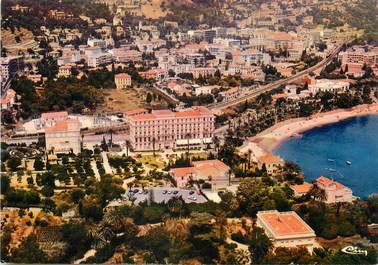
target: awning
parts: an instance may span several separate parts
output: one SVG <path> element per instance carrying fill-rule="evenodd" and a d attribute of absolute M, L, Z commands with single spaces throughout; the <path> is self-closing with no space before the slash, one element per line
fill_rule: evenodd
<path fill-rule="evenodd" d="M 204 138 L 203 141 L 204 144 L 212 143 L 213 142 L 212 138 Z"/>
<path fill-rule="evenodd" d="M 200 144 L 202 143 L 202 140 L 200 139 L 189 139 L 189 145 Z M 187 145 L 188 143 L 188 139 L 179 139 L 181 140 L 176 140 L 176 145 Z"/>

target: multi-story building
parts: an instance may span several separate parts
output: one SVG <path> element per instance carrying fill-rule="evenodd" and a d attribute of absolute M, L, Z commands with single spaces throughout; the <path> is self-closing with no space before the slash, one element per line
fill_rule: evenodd
<path fill-rule="evenodd" d="M 65 11 L 56 10 L 56 9 L 54 10 L 49 10 L 48 16 L 51 18 L 53 18 L 57 20 L 73 19 L 71 18 L 73 18 L 73 14 L 64 12 Z"/>
<path fill-rule="evenodd" d="M 230 65 L 228 70 L 227 73 L 229 75 L 239 75 L 243 78 L 248 78 L 253 79 L 253 80 L 262 82 L 265 81 L 265 74 L 262 70 L 261 67 L 253 66 L 248 66 L 237 64 L 234 64 Z"/>
<path fill-rule="evenodd" d="M 206 144 L 211 143 L 214 129 L 214 122 L 215 118 L 213 113 L 207 108 L 201 106 L 181 110 L 174 112 L 170 110 L 156 110 L 146 114 L 136 115 L 129 118 L 130 134 L 130 142 L 135 151 L 141 151 L 166 148 L 186 148 L 187 145 L 194 146 L 200 146 Z"/>
<path fill-rule="evenodd" d="M 305 223 L 294 211 L 283 212 L 279 212 L 276 210 L 272 210 L 270 211 L 259 211 L 257 214 L 257 226 L 263 228 L 266 234 L 273 243 L 274 248 L 281 247 L 289 248 L 298 247 L 306 247 L 311 253 L 314 247 L 315 239 L 316 235 L 312 228 Z"/>
<path fill-rule="evenodd" d="M 334 93 L 347 91 L 349 89 L 350 83 L 348 82 L 336 80 L 326 79 L 319 79 L 313 84 L 309 84 L 309 89 L 310 93 L 315 94 L 319 92 L 332 92 Z"/>
<path fill-rule="evenodd" d="M 104 52 L 99 54 L 88 56 L 87 57 L 87 63 L 89 67 L 96 67 L 110 63 L 113 61 L 113 58 L 111 54 L 106 52 Z"/>
<path fill-rule="evenodd" d="M 156 69 L 151 69 L 147 71 L 143 72 L 138 72 L 139 75 L 145 78 L 149 79 L 162 80 L 168 76 L 168 70 L 159 68 L 154 68 Z"/>
<path fill-rule="evenodd" d="M 215 73 L 217 69 L 209 67 L 197 67 L 199 68 L 194 68 L 190 70 L 190 73 L 192 73 L 194 78 L 199 78 L 200 76 L 204 77 L 209 76 L 214 76 Z"/>
<path fill-rule="evenodd" d="M 369 47 L 358 46 L 350 48 L 347 51 L 340 53 L 339 57 L 341 57 L 342 62 L 342 66 L 344 69 L 346 65 L 355 64 L 363 65 L 365 64 L 369 66 L 371 66 L 378 65 L 378 47 Z"/>
<path fill-rule="evenodd" d="M 6 110 L 10 110 L 13 106 L 15 104 L 16 98 L 16 92 L 12 89 L 7 89 L 7 91 L 2 95 L 1 96 L 0 100 L 1 110 L 8 109 Z"/>
<path fill-rule="evenodd" d="M 195 85 L 193 86 L 194 90 L 194 94 L 197 96 L 201 95 L 202 93 L 202 95 L 211 94 L 212 91 L 220 88 L 220 86 L 212 85 L 214 86 L 201 86 Z"/>
<path fill-rule="evenodd" d="M 104 48 L 106 47 L 106 43 L 105 40 L 99 39 L 88 39 L 87 41 L 87 45 L 90 47 L 97 47 Z"/>
<path fill-rule="evenodd" d="M 80 122 L 76 119 L 69 118 L 67 119 L 57 121 L 54 125 L 46 128 L 45 133 L 46 150 L 51 151 L 55 153 L 67 153 L 72 152 L 76 154 L 80 152 L 81 148 Z"/>
<path fill-rule="evenodd" d="M 166 45 L 166 41 L 161 39 L 156 39 L 152 40 L 139 40 L 135 41 L 135 43 L 140 51 L 146 52 L 147 53 L 151 53 L 156 49 Z"/>
<path fill-rule="evenodd" d="M 241 55 L 243 58 L 245 63 L 246 63 L 249 65 L 253 64 L 257 64 L 258 65 L 262 63 L 266 65 L 271 63 L 271 57 L 268 53 L 264 53 L 256 49 L 249 49 L 242 52 Z"/>
<path fill-rule="evenodd" d="M 115 82 L 117 89 L 121 89 L 126 88 L 131 86 L 131 76 L 126 73 L 115 74 Z"/>
<path fill-rule="evenodd" d="M 134 62 L 141 61 L 142 59 L 142 52 L 135 50 L 131 50 L 127 48 L 114 48 L 116 49 L 112 49 L 111 51 L 116 61 L 121 63 L 130 62 Z"/>
<path fill-rule="evenodd" d="M 59 67 L 58 76 L 59 77 L 67 77 L 71 76 L 72 70 L 72 65 L 63 65 Z"/>
<path fill-rule="evenodd" d="M 325 192 L 326 197 L 324 201 L 326 203 L 347 202 L 352 202 L 354 198 L 351 189 L 347 187 L 336 181 L 330 179 L 323 176 L 319 176 L 321 177 L 317 178 L 316 183 L 317 187 L 324 190 Z"/>
<path fill-rule="evenodd" d="M 1 81 L 2 93 L 4 89 L 9 80 L 17 73 L 23 71 L 24 67 L 24 60 L 23 56 L 16 56 L 12 57 L 1 57 L 0 60 L 0 71 Z"/>

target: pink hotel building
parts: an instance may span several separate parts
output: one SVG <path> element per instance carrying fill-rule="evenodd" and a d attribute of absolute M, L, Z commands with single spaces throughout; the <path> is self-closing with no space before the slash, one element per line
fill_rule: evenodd
<path fill-rule="evenodd" d="M 135 151 L 140 151 L 155 150 L 167 148 L 185 148 L 189 141 L 189 145 L 194 146 L 200 146 L 211 143 L 214 129 L 214 124 L 215 118 L 213 113 L 205 107 L 199 106 L 174 112 L 169 110 L 155 110 L 150 113 L 131 116 L 129 117 L 130 135 L 130 143 Z"/>

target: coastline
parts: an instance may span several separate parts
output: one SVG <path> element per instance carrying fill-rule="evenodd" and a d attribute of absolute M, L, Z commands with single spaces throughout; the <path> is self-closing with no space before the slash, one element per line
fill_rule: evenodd
<path fill-rule="evenodd" d="M 267 129 L 253 137 L 248 138 L 241 147 L 238 148 L 239 153 L 244 154 L 250 151 L 252 152 L 252 156 L 254 160 L 263 155 L 272 154 L 273 150 L 277 148 L 278 146 L 289 138 L 317 127 L 322 127 L 322 126 L 335 123 L 351 118 L 368 115 L 378 115 L 378 103 L 369 104 L 359 105 L 350 109 L 339 109 L 328 112 L 315 114 L 309 117 L 291 119 L 277 123 L 277 124 Z"/>

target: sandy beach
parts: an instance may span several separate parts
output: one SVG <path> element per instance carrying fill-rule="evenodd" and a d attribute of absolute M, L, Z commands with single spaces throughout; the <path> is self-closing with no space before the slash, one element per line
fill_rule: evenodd
<path fill-rule="evenodd" d="M 328 112 L 316 114 L 306 118 L 291 119 L 278 123 L 255 136 L 248 139 L 238 150 L 240 154 L 248 153 L 249 150 L 252 151 L 252 156 L 255 160 L 256 158 L 266 154 L 270 154 L 276 147 L 288 138 L 298 136 L 302 133 L 316 127 L 320 127 L 325 125 L 335 123 L 350 118 L 360 116 L 378 114 L 378 103 L 361 105 L 360 105 L 350 109 L 340 109 Z"/>

